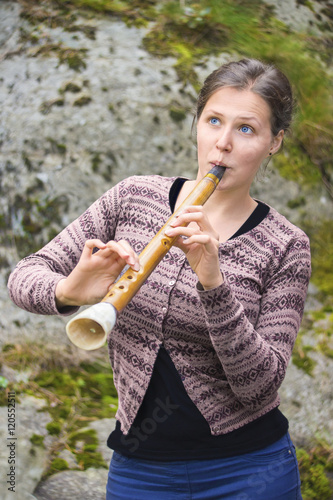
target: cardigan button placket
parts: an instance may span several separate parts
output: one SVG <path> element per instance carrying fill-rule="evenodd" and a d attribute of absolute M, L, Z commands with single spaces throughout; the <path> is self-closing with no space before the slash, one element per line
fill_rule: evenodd
<path fill-rule="evenodd" d="M 176 285 L 179 274 L 180 274 L 185 262 L 185 255 L 181 254 L 180 256 L 181 251 L 176 248 L 172 248 L 170 252 L 171 253 L 178 257 L 175 259 L 177 263 L 173 263 L 173 264 L 170 268 L 170 274 L 169 279 L 164 286 L 166 287 L 167 301 L 167 306 L 163 306 L 161 309 L 162 313 L 162 323 L 165 318 L 168 312 L 169 308 L 168 306 L 173 287 Z M 175 272 L 177 274 L 175 277 Z"/>

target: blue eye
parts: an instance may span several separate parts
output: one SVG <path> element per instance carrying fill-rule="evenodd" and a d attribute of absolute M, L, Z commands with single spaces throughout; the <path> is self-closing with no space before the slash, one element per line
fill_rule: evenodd
<path fill-rule="evenodd" d="M 209 122 L 213 125 L 218 125 L 220 123 L 219 119 L 212 117 L 214 118 L 210 118 Z"/>
<path fill-rule="evenodd" d="M 253 130 L 248 126 L 244 125 L 240 127 L 241 132 L 242 132 L 246 134 L 249 134 L 253 132 Z"/>

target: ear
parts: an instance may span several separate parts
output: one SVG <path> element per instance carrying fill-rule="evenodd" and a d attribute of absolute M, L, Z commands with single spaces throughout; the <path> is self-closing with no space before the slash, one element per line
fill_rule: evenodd
<path fill-rule="evenodd" d="M 276 153 L 280 148 L 283 140 L 284 134 L 284 130 L 280 130 L 276 136 L 273 139 L 270 150 L 270 155 L 272 155 Z"/>

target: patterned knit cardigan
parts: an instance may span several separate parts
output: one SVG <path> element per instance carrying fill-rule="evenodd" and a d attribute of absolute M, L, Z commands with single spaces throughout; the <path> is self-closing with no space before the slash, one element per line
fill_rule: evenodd
<path fill-rule="evenodd" d="M 180 375 L 187 392 L 210 426 L 213 435 L 227 433 L 252 421 L 279 405 L 278 389 L 283 380 L 300 324 L 311 270 L 309 243 L 307 236 L 272 208 L 264 220 L 251 231 L 219 245 L 220 266 L 226 281 L 214 290 L 204 291 L 181 250 L 173 247 L 125 309 L 118 316 L 118 322 L 108 338 L 109 353 L 119 398 L 117 417 L 125 434 L 129 431 L 147 389 L 159 348 L 163 343 Z M 38 252 L 21 260 L 11 275 L 8 284 L 11 298 L 19 307 L 38 314 L 72 314 L 78 308 L 67 308 L 58 312 L 55 302 L 55 288 L 59 280 L 70 273 L 78 261 L 86 239 L 98 238 L 104 241 L 126 239 L 137 253 L 141 252 L 170 216 L 169 191 L 174 179 L 151 175 L 130 177 L 108 191 L 81 216 Z"/>

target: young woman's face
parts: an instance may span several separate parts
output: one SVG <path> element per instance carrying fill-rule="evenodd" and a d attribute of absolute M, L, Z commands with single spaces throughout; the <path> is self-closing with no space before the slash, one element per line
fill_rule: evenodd
<path fill-rule="evenodd" d="M 260 166 L 264 159 L 278 150 L 281 144 L 283 136 L 283 130 L 277 136 L 273 137 L 270 124 L 271 112 L 269 106 L 261 97 L 249 90 L 240 90 L 230 87 L 225 87 L 215 92 L 207 102 L 198 121 L 197 128 L 198 161 L 199 167 L 198 178 L 202 177 L 215 165 L 223 165 L 227 167 L 223 180 L 217 188 L 221 190 L 240 190 L 245 193 L 249 191 L 252 182 Z"/>

